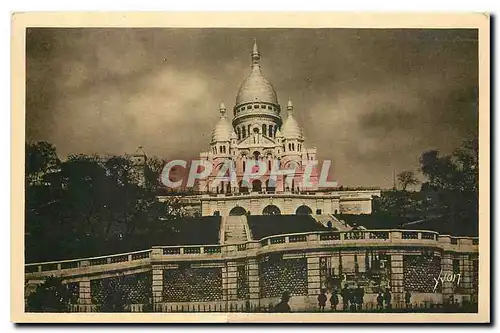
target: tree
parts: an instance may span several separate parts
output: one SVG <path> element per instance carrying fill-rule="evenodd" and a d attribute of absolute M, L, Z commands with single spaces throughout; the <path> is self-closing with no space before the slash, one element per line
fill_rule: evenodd
<path fill-rule="evenodd" d="M 146 187 L 155 190 L 162 185 L 160 178 L 164 167 L 166 163 L 166 160 L 157 158 L 158 157 L 151 157 L 147 158 L 146 163 L 145 173 Z"/>
<path fill-rule="evenodd" d="M 407 187 L 410 186 L 418 184 L 419 182 L 414 172 L 412 171 L 401 171 L 397 176 L 398 181 L 403 191 L 406 191 Z"/>
<path fill-rule="evenodd" d="M 435 215 L 457 227 L 457 229 L 470 230 L 472 225 L 477 231 L 478 219 L 478 145 L 477 138 L 464 141 L 463 144 L 449 155 L 441 156 L 438 151 L 430 151 L 423 153 L 420 160 L 421 164 L 421 171 L 428 180 L 422 184 L 422 193 L 426 195 L 428 208 Z"/>
<path fill-rule="evenodd" d="M 435 150 L 424 152 L 420 159 L 420 169 L 423 174 L 428 180 L 425 186 L 453 190 L 458 190 L 468 192 L 478 192 L 478 144 L 477 139 L 466 140 L 465 142 L 450 155 L 440 156 L 439 152 Z"/>
<path fill-rule="evenodd" d="M 67 285 L 63 284 L 61 278 L 53 277 L 48 277 L 43 283 L 37 286 L 34 292 L 27 297 L 27 304 L 26 308 L 27 312 L 70 312 L 70 304 L 76 300 L 76 296 L 72 294 Z"/>
<path fill-rule="evenodd" d="M 44 177 L 48 172 L 56 170 L 60 162 L 57 156 L 55 147 L 50 143 L 43 141 L 32 143 L 27 143 L 25 146 L 25 170 L 26 184 L 29 185 L 40 184 Z"/>

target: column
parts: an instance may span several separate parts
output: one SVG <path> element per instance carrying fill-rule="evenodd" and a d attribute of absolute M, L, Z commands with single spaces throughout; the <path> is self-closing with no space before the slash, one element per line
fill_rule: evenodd
<path fill-rule="evenodd" d="M 79 290 L 78 307 L 78 311 L 81 312 L 91 312 L 92 307 L 91 290 L 90 280 L 89 278 L 85 278 L 85 280 L 79 282 Z"/>
<path fill-rule="evenodd" d="M 307 263 L 308 295 L 318 295 L 320 291 L 320 258 L 316 255 L 313 257 L 307 257 Z"/>
<path fill-rule="evenodd" d="M 443 253 L 441 260 L 441 277 L 445 277 L 449 275 L 452 276 L 453 274 L 453 259 L 452 254 L 448 253 Z M 442 287 L 443 303 L 448 303 L 450 299 L 450 296 L 452 296 L 454 291 L 454 281 L 449 281 L 445 278 L 442 283 Z"/>
<path fill-rule="evenodd" d="M 255 259 L 249 259 L 247 263 L 248 273 L 249 294 L 250 304 L 251 308 L 260 307 L 260 295 L 259 274 L 259 270 L 258 261 Z"/>
<path fill-rule="evenodd" d="M 472 262 L 470 259 L 468 254 L 466 254 L 461 257 L 460 267 L 464 269 L 460 271 L 460 281 L 458 286 L 463 292 L 464 296 L 464 300 L 471 301 L 472 287 Z"/>
<path fill-rule="evenodd" d="M 236 263 L 232 262 L 228 262 L 227 265 L 227 300 L 230 301 L 236 301 L 237 299 L 237 270 Z"/>
<path fill-rule="evenodd" d="M 225 266 L 221 268 L 222 278 L 222 299 L 225 303 L 228 299 L 228 287 L 227 270 L 228 272 L 227 266 Z"/>
<path fill-rule="evenodd" d="M 163 303 L 163 271 L 162 267 L 159 265 L 157 266 L 153 266 L 152 271 L 152 287 L 153 307 L 155 312 L 160 312 L 162 311 L 161 307 L 161 303 Z"/>
<path fill-rule="evenodd" d="M 404 306 L 404 291 L 403 278 L 404 280 L 403 273 L 403 255 L 398 253 L 392 253 L 391 256 L 391 282 L 392 304 L 393 308 L 399 308 Z"/>

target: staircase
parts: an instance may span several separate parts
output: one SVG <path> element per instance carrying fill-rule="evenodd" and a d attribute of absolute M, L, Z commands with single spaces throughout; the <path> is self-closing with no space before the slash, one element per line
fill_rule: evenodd
<path fill-rule="evenodd" d="M 328 222 L 331 222 L 333 228 L 337 229 L 339 231 L 347 231 L 352 229 L 352 227 L 346 224 L 345 224 L 339 220 L 332 214 L 325 214 L 323 215 L 316 215 L 312 216 L 316 219 L 316 221 L 326 226 L 328 225 Z"/>
<path fill-rule="evenodd" d="M 224 232 L 224 236 L 223 243 L 242 243 L 248 241 L 246 226 L 247 222 L 245 216 L 228 216 L 225 220 Z"/>

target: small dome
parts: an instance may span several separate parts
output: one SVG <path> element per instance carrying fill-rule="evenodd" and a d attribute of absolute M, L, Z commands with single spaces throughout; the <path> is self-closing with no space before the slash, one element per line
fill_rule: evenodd
<path fill-rule="evenodd" d="M 234 132 L 233 128 L 226 118 L 221 118 L 217 124 L 212 132 L 212 142 L 230 141 L 231 137 Z"/>
<path fill-rule="evenodd" d="M 281 129 L 283 137 L 286 138 L 302 138 L 303 134 L 302 133 L 302 129 L 292 115 L 289 115 L 285 121 Z"/>

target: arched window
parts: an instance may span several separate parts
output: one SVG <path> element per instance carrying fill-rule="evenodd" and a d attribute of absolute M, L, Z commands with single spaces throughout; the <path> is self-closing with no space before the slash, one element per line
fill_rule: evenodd
<path fill-rule="evenodd" d="M 245 138 L 246 138 L 246 131 L 245 127 L 242 127 L 242 137 Z"/>
<path fill-rule="evenodd" d="M 236 130 L 238 139 L 239 141 L 241 138 L 241 134 L 239 126 Z"/>
<path fill-rule="evenodd" d="M 271 124 L 268 128 L 269 132 L 269 137 L 273 137 L 273 128 Z"/>
<path fill-rule="evenodd" d="M 302 205 L 297 208 L 295 214 L 298 215 L 311 215 L 312 213 L 312 209 L 306 205 Z"/>
<path fill-rule="evenodd" d="M 263 210 L 262 216 L 263 215 L 280 215 L 281 213 L 280 209 L 277 206 L 273 205 L 267 205 Z"/>
<path fill-rule="evenodd" d="M 232 208 L 230 212 L 229 213 L 230 216 L 240 216 L 245 215 L 247 211 L 242 207 L 241 206 L 237 206 L 233 208 Z"/>
<path fill-rule="evenodd" d="M 262 133 L 265 135 L 267 132 L 267 125 L 266 124 L 262 124 Z"/>
<path fill-rule="evenodd" d="M 291 143 L 289 143 L 288 145 L 288 149 L 290 152 L 291 148 Z"/>
<path fill-rule="evenodd" d="M 242 164 L 243 168 L 243 171 L 247 170 L 246 169 L 246 163 L 244 160 Z"/>
<path fill-rule="evenodd" d="M 251 127 L 252 126 L 248 125 L 248 129 L 247 132 L 249 136 L 251 133 Z"/>
<path fill-rule="evenodd" d="M 271 161 L 269 158 L 268 163 L 268 172 L 272 171 L 271 170 Z"/>
<path fill-rule="evenodd" d="M 292 143 L 292 150 L 295 151 L 295 145 L 296 144 Z"/>

